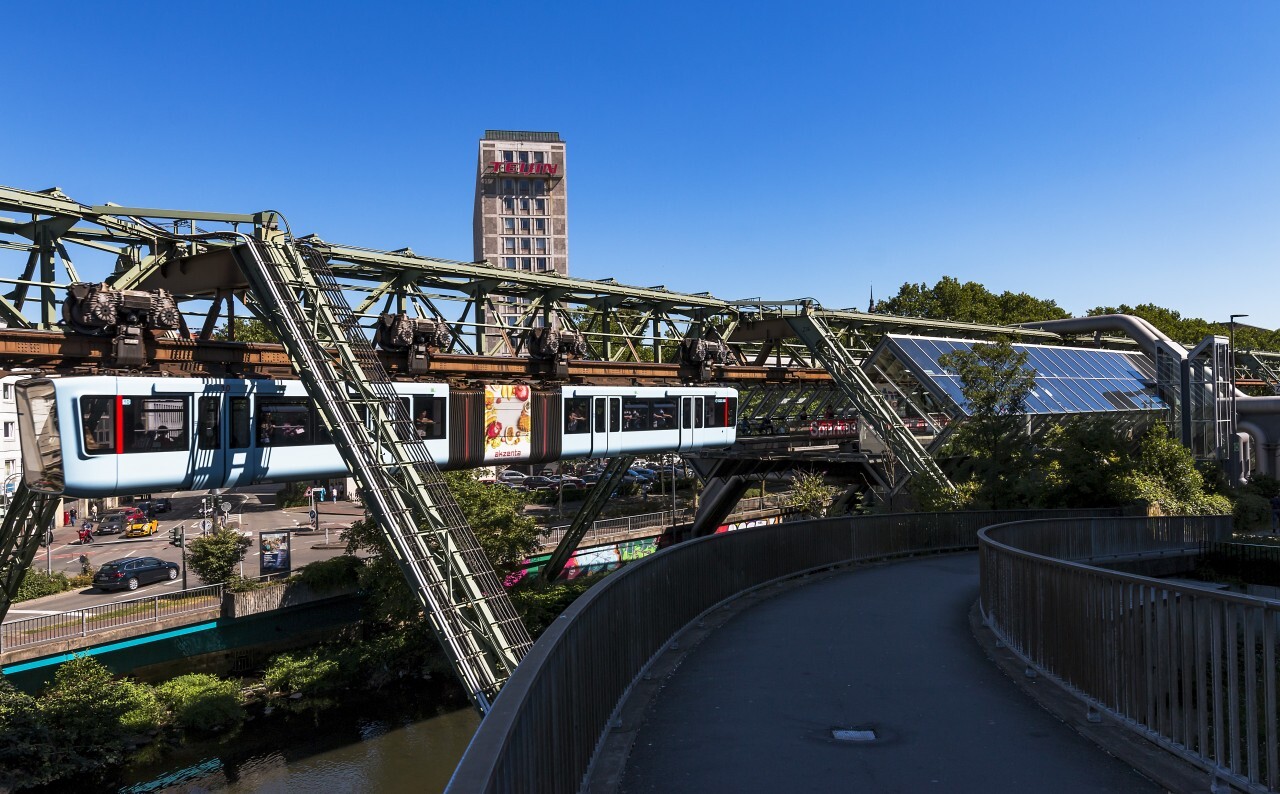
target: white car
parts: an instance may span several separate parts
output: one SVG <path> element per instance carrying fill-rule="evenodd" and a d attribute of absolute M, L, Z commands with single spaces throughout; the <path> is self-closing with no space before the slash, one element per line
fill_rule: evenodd
<path fill-rule="evenodd" d="M 511 469 L 506 469 L 497 475 L 497 482 L 513 485 L 521 485 L 528 475 Z"/>

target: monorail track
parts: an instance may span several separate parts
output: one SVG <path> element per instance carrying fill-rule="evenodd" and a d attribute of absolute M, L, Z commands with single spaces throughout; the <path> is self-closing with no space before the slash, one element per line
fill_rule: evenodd
<path fill-rule="evenodd" d="M 123 372 L 190 377 L 295 377 L 285 348 L 279 344 L 189 340 L 152 333 L 145 336 L 147 366 L 139 370 L 114 366 L 112 338 L 32 329 L 0 328 L 0 375 L 31 369 L 63 374 L 107 374 Z M 443 354 L 432 354 L 427 371 L 409 375 L 400 355 L 379 351 L 378 356 L 392 377 L 399 380 L 456 381 L 504 379 L 608 385 L 636 385 L 649 386 L 686 384 L 698 380 L 694 368 L 664 363 L 569 360 L 566 374 L 556 375 L 553 363 L 528 358 Z M 823 383 L 832 380 L 824 370 L 732 365 L 715 368 L 711 381 L 741 383 Z"/>

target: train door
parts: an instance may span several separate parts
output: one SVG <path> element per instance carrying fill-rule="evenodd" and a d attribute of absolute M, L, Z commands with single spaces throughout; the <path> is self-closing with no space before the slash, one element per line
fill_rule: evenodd
<path fill-rule="evenodd" d="M 247 485 L 253 482 L 259 464 L 251 461 L 251 456 L 261 454 L 261 450 L 254 450 L 252 443 L 252 426 L 250 406 L 250 398 L 246 395 L 229 395 L 226 400 L 224 437 L 226 441 L 225 452 L 225 487 L 233 487 L 239 484 Z"/>
<path fill-rule="evenodd" d="M 621 397 L 593 397 L 592 457 L 606 457 L 618 454 L 622 451 L 621 420 Z"/>
<path fill-rule="evenodd" d="M 679 451 L 688 451 L 698 448 L 702 440 L 702 430 L 704 422 L 704 396 L 681 396 L 680 401 L 680 424 Z"/>
<path fill-rule="evenodd" d="M 225 477 L 226 467 L 222 434 L 222 406 L 223 398 L 219 395 L 206 395 L 196 395 L 196 435 L 194 448 L 191 455 L 191 479 L 189 487 L 197 490 L 221 487 Z"/>

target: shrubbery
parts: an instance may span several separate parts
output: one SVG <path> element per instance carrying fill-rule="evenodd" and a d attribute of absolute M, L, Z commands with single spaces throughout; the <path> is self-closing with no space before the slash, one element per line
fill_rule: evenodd
<path fill-rule="evenodd" d="M 71 588 L 72 584 L 66 575 L 60 572 L 49 574 L 30 567 L 26 572 L 13 601 L 22 601 L 62 592 Z"/>
<path fill-rule="evenodd" d="M 1233 514 L 1233 523 L 1235 531 L 1252 533 L 1270 531 L 1272 522 L 1272 514 L 1270 504 L 1268 499 L 1258 495 L 1249 493 L 1241 493 L 1236 496 Z"/>
<path fill-rule="evenodd" d="M 341 688 L 345 682 L 342 665 L 332 649 L 319 649 L 300 654 L 284 653 L 273 658 L 263 673 L 263 683 L 273 692 L 298 693 L 308 696 L 324 695 Z"/>
<path fill-rule="evenodd" d="M 360 572 L 364 564 L 363 560 L 352 555 L 341 555 L 329 559 L 310 563 L 301 569 L 298 579 L 317 593 L 326 593 L 357 585 L 360 578 Z"/>
<path fill-rule="evenodd" d="M 156 696 L 172 711 L 177 724 L 189 730 L 218 730 L 238 726 L 245 716 L 240 696 L 240 688 L 236 683 L 205 674 L 188 674 L 170 680 L 156 687 Z"/>

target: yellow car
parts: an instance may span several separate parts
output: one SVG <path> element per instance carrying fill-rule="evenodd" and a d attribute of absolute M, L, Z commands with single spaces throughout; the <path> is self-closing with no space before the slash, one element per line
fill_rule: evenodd
<path fill-rule="evenodd" d="M 130 523 L 124 534 L 126 538 L 147 536 L 156 533 L 158 529 L 158 520 L 153 519 L 151 520 L 141 520 Z"/>

